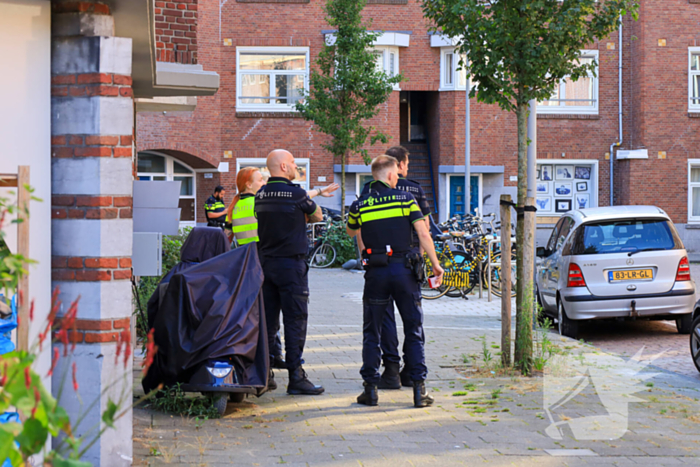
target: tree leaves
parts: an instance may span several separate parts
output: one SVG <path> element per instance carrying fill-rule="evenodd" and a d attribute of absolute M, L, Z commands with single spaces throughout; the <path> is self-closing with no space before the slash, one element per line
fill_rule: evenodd
<path fill-rule="evenodd" d="M 515 111 L 516 107 L 533 99 L 541 101 L 550 97 L 559 81 L 568 75 L 574 80 L 587 76 L 589 72 L 595 72 L 598 63 L 577 63 L 581 49 L 609 35 L 618 25 L 620 12 L 630 12 L 635 18 L 638 5 L 637 0 L 504 0 L 485 2 L 481 0 L 423 0 L 424 15 L 433 22 L 432 30 L 459 39 L 458 50 L 469 57 L 468 74 L 476 85 L 469 95 L 485 103 L 496 104 L 506 111 Z"/>
<path fill-rule="evenodd" d="M 106 410 L 102 413 L 102 420 L 107 426 L 111 428 L 115 428 L 114 423 L 115 416 L 118 409 L 118 406 L 113 402 L 111 398 L 108 401 Z"/>

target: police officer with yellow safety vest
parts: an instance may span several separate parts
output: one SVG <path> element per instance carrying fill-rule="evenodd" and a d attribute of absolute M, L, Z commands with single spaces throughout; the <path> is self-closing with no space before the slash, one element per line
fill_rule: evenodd
<path fill-rule="evenodd" d="M 255 194 L 261 189 L 264 184 L 264 179 L 259 169 L 254 167 L 246 167 L 238 171 L 236 182 L 238 192 L 229 208 L 225 223 L 230 224 L 235 239 L 238 245 L 243 245 L 258 241 L 258 221 L 255 215 L 254 209 L 255 203 Z"/>
<path fill-rule="evenodd" d="M 226 209 L 224 202 L 225 189 L 220 185 L 215 188 L 214 194 L 205 200 L 205 213 L 207 220 L 207 225 L 211 227 L 223 227 L 225 223 Z"/>
<path fill-rule="evenodd" d="M 398 178 L 398 161 L 391 156 L 381 155 L 372 162 L 372 175 L 376 182 L 369 193 L 362 196 L 351 205 L 346 231 L 353 238 L 360 228 L 364 249 L 362 255 L 366 271 L 363 298 L 363 364 L 360 372 L 364 381 L 364 391 L 357 399 L 357 403 L 373 406 L 378 404 L 377 384 L 380 380 L 379 368 L 381 361 L 380 341 L 383 323 L 386 317 L 388 304 L 393 297 L 404 324 L 405 344 L 405 357 L 413 386 L 415 407 L 425 407 L 433 403 L 433 399 L 424 388 L 427 371 L 424 348 L 423 315 L 420 305 L 421 298 L 420 283 L 423 270 L 422 258 L 415 250 L 413 231 L 417 233 L 418 240 L 433 265 L 436 284 L 440 285 L 444 271 L 439 265 L 432 240 L 423 215 L 411 193 L 396 189 Z"/>
<path fill-rule="evenodd" d="M 380 343 L 384 368 L 378 387 L 380 389 L 399 389 L 403 386 L 411 387 L 412 383 L 410 379 L 410 368 L 404 363 L 404 368 L 399 372 L 401 360 L 398 351 L 398 340 L 393 299 L 387 304 L 387 313 L 382 328 Z M 427 222 L 428 216 L 432 213 L 424 191 L 418 182 L 405 178 L 408 174 L 409 160 L 409 151 L 401 146 L 395 146 L 385 150 L 385 155 L 394 157 L 398 162 L 398 171 L 399 179 L 395 188 L 411 193 Z M 375 185 L 383 183 L 373 180 L 364 185 L 361 195 L 368 194 Z M 359 239 L 361 244 L 361 234 Z"/>

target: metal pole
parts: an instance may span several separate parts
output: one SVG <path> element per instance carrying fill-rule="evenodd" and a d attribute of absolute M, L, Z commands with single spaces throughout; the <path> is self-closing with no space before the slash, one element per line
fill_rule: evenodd
<path fill-rule="evenodd" d="M 529 112 L 527 126 L 527 135 L 529 142 L 527 150 L 527 197 L 536 198 L 536 170 L 537 148 L 537 101 L 534 99 L 529 101 Z"/>
<path fill-rule="evenodd" d="M 465 189 L 464 197 L 465 203 L 465 210 L 464 208 L 465 215 L 470 213 L 471 200 L 470 197 L 471 190 L 470 189 L 470 174 L 471 176 L 470 167 L 470 100 L 469 96 L 470 88 L 470 81 L 468 78 L 467 82 L 465 98 L 465 185 L 464 183 Z"/>

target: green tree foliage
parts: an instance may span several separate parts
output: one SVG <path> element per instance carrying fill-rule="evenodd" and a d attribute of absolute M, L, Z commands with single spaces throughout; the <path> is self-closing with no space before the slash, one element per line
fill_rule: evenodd
<path fill-rule="evenodd" d="M 527 126 L 528 102 L 534 99 L 540 101 L 548 99 L 553 93 L 558 82 L 568 75 L 574 80 L 587 76 L 590 71 L 594 73 L 598 63 L 582 63 L 577 60 L 582 48 L 608 36 L 618 27 L 620 17 L 630 13 L 636 20 L 638 0 L 422 0 L 424 14 L 432 23 L 433 30 L 457 40 L 459 53 L 468 55 L 468 64 L 463 63 L 473 84 L 469 95 L 484 103 L 496 104 L 506 111 L 516 113 L 518 146 L 518 206 L 525 206 L 527 189 Z M 518 246 L 516 351 L 515 360 L 527 374 L 530 370 L 532 349 L 531 326 L 533 299 L 532 274 L 525 273 L 524 266 L 534 257 L 534 236 L 524 231 L 524 220 L 519 217 L 516 237 Z"/>
<path fill-rule="evenodd" d="M 364 23 L 361 14 L 367 0 L 328 0 L 325 9 L 328 25 L 337 29 L 334 41 L 326 41 L 310 74 L 310 90 L 303 101 L 296 104 L 296 108 L 305 119 L 313 122 L 317 130 L 329 136 L 329 140 L 321 146 L 340 160 L 342 168 L 341 195 L 343 202 L 341 208 L 344 216 L 345 182 L 345 167 L 347 159 L 353 154 L 360 153 L 367 164 L 370 160 L 365 146 L 369 137 L 370 146 L 379 141 L 386 143 L 388 137 L 374 127 L 365 125 L 365 121 L 379 114 L 379 106 L 389 98 L 394 85 L 402 80 L 401 75 L 391 77 L 377 68 L 375 56 L 372 51 L 373 43 L 379 34 L 367 31 L 371 22 Z"/>

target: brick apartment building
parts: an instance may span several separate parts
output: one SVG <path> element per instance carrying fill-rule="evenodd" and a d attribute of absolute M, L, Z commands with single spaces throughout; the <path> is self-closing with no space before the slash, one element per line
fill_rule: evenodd
<path fill-rule="evenodd" d="M 700 252 L 700 211 L 700 27 L 700 0 L 642 0 L 638 22 L 625 17 L 621 44 L 618 33 L 582 49 L 582 59 L 598 61 L 597 75 L 573 83 L 564 79 L 555 97 L 538 105 L 538 237 L 544 236 L 561 212 L 571 208 L 609 206 L 611 189 L 615 204 L 655 204 L 667 211 L 678 225 L 688 248 Z M 328 35 L 332 33 L 324 19 L 323 0 L 199 0 L 196 35 L 185 28 L 188 2 L 155 1 L 157 47 L 162 60 L 200 64 L 221 74 L 221 88 L 216 95 L 173 106 L 165 99 L 155 112 L 140 112 L 137 117 L 138 175 L 145 179 L 182 179 L 181 222 L 186 223 L 204 222 L 203 201 L 219 183 L 230 189 L 227 201 L 232 197 L 237 168 L 263 164 L 266 154 L 275 147 L 290 149 L 302 166 L 298 182 L 309 188 L 340 180 L 340 166 L 321 147 L 322 137 L 291 108 L 300 87 L 308 86 L 308 72 Z M 464 211 L 465 117 L 465 77 L 458 69 L 451 38 L 430 34 L 418 0 L 369 0 L 363 14 L 381 34 L 375 44 L 378 63 L 388 74 L 401 73 L 405 77 L 372 123 L 392 137 L 388 145 L 403 144 L 412 152 L 410 176 L 424 185 L 439 220 Z M 471 100 L 471 210 L 495 211 L 500 193 L 514 193 L 517 173 L 516 121 L 514 115 Z M 347 205 L 351 202 L 370 173 L 358 156 L 346 166 Z M 379 155 L 387 147 L 375 144 L 369 154 Z M 337 208 L 341 200 L 337 197 L 324 201 Z M 622 131 L 622 144 L 610 151 Z M 621 94 L 622 130 L 619 124 Z"/>

